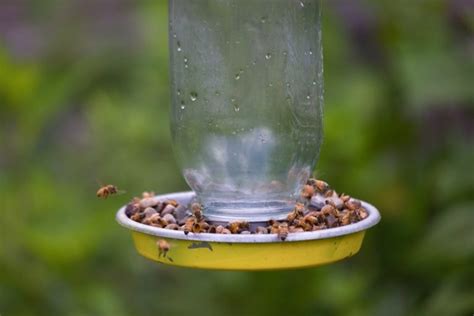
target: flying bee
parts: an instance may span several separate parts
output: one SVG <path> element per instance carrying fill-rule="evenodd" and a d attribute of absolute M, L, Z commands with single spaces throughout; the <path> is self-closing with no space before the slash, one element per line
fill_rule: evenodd
<path fill-rule="evenodd" d="M 105 199 L 110 195 L 118 194 L 122 194 L 126 192 L 122 190 L 120 190 L 114 185 L 109 184 L 107 185 L 101 185 L 96 194 L 98 198 L 102 198 Z"/>

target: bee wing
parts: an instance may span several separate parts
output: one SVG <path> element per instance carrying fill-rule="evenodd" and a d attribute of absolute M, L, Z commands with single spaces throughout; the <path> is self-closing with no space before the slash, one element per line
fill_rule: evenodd
<path fill-rule="evenodd" d="M 127 193 L 127 191 L 123 190 L 117 190 L 116 194 L 119 195 L 121 195 Z"/>
<path fill-rule="evenodd" d="M 104 187 L 105 186 L 102 181 L 100 181 L 97 177 L 95 180 L 99 187 Z"/>

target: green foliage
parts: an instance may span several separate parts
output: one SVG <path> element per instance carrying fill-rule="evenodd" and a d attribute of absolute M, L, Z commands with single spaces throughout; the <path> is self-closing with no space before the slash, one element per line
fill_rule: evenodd
<path fill-rule="evenodd" d="M 47 1 L 30 3 L 10 1 L 14 17 L 0 25 L 0 34 L 11 34 L 0 42 L 0 315 L 264 315 L 468 315 L 474 312 L 474 190 L 473 101 L 472 16 L 461 1 L 420 1 L 416 3 L 381 1 L 329 1 L 324 3 L 325 95 L 325 140 L 315 173 L 339 190 L 372 202 L 382 211 L 382 222 L 368 233 L 360 254 L 350 260 L 325 267 L 295 271 L 254 273 L 197 271 L 156 265 L 135 253 L 129 235 L 114 222 L 114 212 L 131 197 L 147 189 L 162 193 L 187 189 L 173 157 L 168 123 L 169 97 L 167 39 L 167 6 L 163 1 L 98 1 Z M 96 200 L 97 180 L 118 185 L 128 193 L 105 201 Z M 29 41 L 20 34 L 35 34 Z"/>

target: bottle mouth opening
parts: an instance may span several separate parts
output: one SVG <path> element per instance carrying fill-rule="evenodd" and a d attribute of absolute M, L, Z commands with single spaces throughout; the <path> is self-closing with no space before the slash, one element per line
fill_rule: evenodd
<path fill-rule="evenodd" d="M 276 220 L 280 220 L 286 217 L 286 216 L 291 210 L 294 204 L 294 201 L 286 200 L 279 200 L 253 201 L 243 200 L 241 201 L 208 201 L 205 205 L 205 213 L 207 218 L 212 221 L 223 222 L 242 220 L 249 222 L 266 222 L 272 219 Z"/>

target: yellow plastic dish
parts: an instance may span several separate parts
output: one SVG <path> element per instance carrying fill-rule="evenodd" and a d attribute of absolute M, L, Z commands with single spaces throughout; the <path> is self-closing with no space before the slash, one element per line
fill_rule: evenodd
<path fill-rule="evenodd" d="M 380 222 L 380 214 L 375 207 L 363 201 L 363 205 L 370 215 L 365 219 L 357 223 L 345 226 L 312 232 L 290 233 L 285 241 L 281 241 L 276 234 L 229 235 L 202 233 L 185 235 L 184 232 L 164 229 L 142 224 L 131 220 L 125 214 L 125 206 L 118 211 L 116 218 L 119 224 L 131 230 L 134 243 L 138 253 L 145 257 L 160 263 L 184 267 L 223 270 L 270 270 L 312 267 L 332 263 L 355 255 L 361 247 L 366 230 Z M 160 199 L 174 199 L 185 205 L 194 197 L 193 191 L 156 196 Z M 158 249 L 157 244 L 158 240 L 166 240 L 171 248 L 165 253 Z"/>

